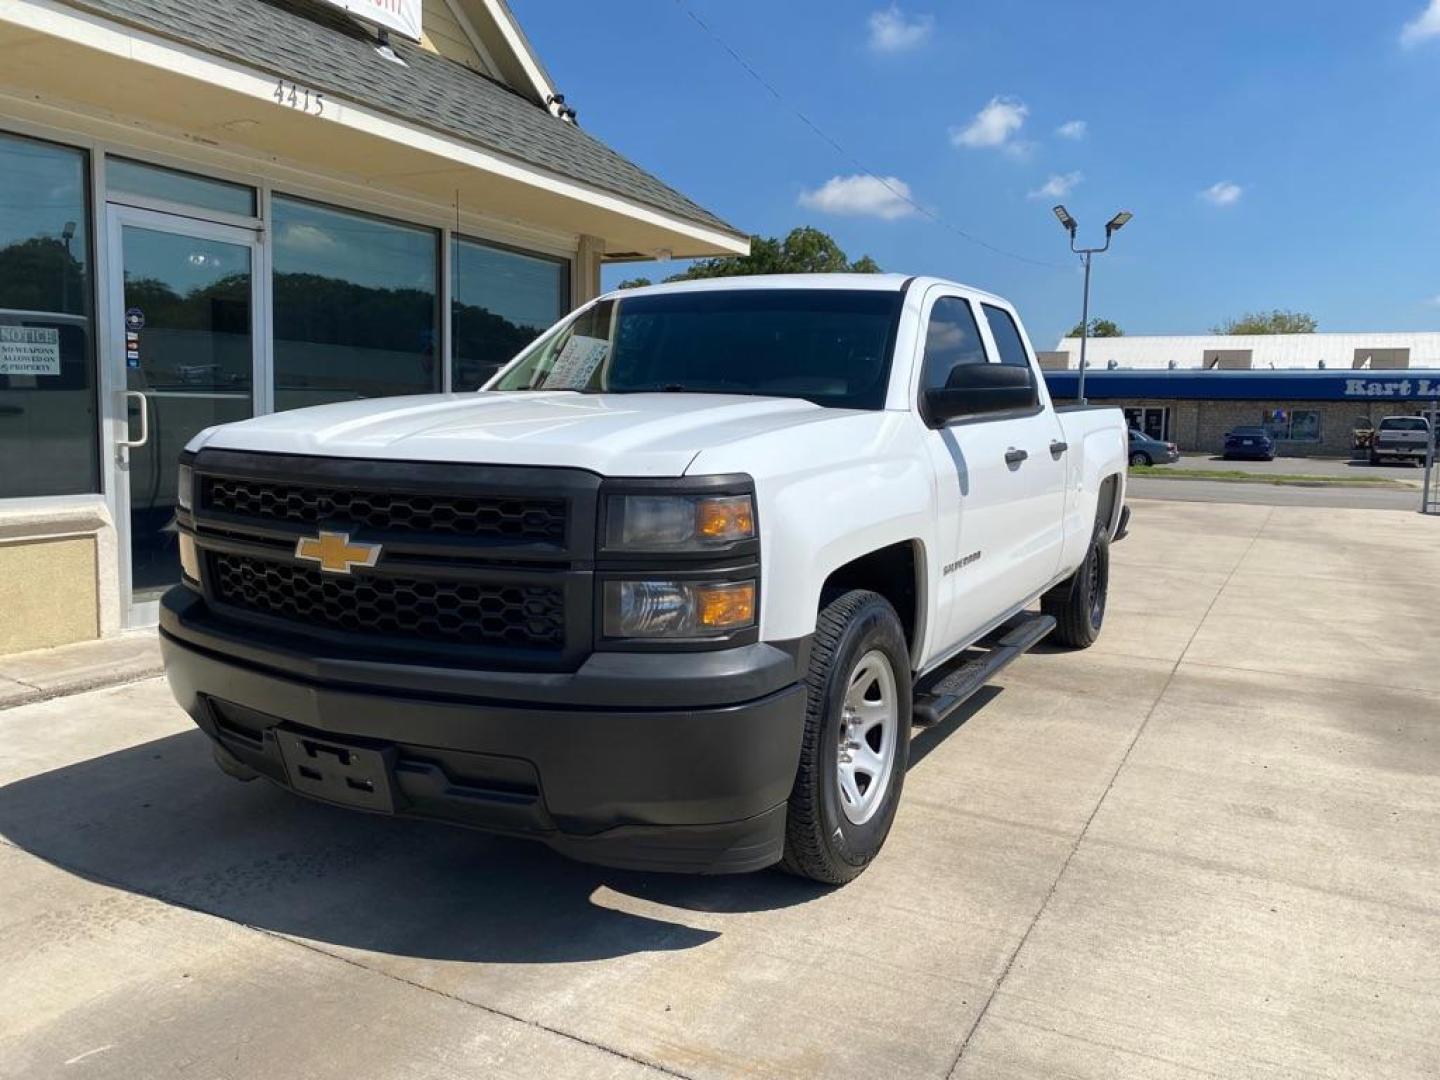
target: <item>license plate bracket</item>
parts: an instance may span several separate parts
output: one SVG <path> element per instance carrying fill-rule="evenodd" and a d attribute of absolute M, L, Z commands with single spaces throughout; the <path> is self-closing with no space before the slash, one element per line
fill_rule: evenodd
<path fill-rule="evenodd" d="M 396 754 L 394 747 L 368 747 L 280 727 L 274 730 L 289 781 L 295 791 L 332 803 L 384 813 L 395 813 L 393 770 Z"/>

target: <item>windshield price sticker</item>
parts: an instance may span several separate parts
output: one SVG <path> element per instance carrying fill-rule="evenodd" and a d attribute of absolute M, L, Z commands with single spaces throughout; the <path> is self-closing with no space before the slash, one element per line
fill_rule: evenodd
<path fill-rule="evenodd" d="M 61 374 L 60 335 L 58 328 L 0 326 L 0 375 L 52 376 Z"/>
<path fill-rule="evenodd" d="M 610 344 L 606 339 L 575 335 L 570 338 L 557 357 L 551 370 L 544 383 L 545 389 L 582 389 L 588 386 L 595 372 L 608 355 Z"/>

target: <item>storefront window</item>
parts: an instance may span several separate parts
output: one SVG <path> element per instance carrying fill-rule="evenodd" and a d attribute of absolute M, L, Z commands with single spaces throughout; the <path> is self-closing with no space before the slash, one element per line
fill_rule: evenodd
<path fill-rule="evenodd" d="M 1321 437 L 1320 412 L 1311 410 L 1296 410 L 1291 413 L 1290 441 L 1319 441 Z"/>
<path fill-rule="evenodd" d="M 453 245 L 453 299 L 452 318 L 453 358 L 452 388 L 457 391 L 476 389 L 568 310 L 568 266 L 563 261 L 524 254 L 457 238 Z"/>
<path fill-rule="evenodd" d="M 85 493 L 99 491 L 95 373 L 92 309 L 92 264 L 86 154 L 81 151 L 18 137 L 0 135 L 0 461 L 0 498 Z"/>
<path fill-rule="evenodd" d="M 1290 413 L 1284 409 L 1267 409 L 1262 411 L 1262 426 L 1267 434 L 1276 440 L 1289 439 L 1289 429 Z"/>
<path fill-rule="evenodd" d="M 437 362 L 438 236 L 432 231 L 276 195 L 273 201 L 273 305 L 276 408 L 281 410 L 335 401 L 428 392 L 440 389 L 442 372 Z"/>
<path fill-rule="evenodd" d="M 117 157 L 109 157 L 106 161 L 105 187 L 112 198 L 126 194 L 244 217 L 256 216 L 256 198 L 254 188 Z"/>
<path fill-rule="evenodd" d="M 1276 408 L 1262 411 L 1262 425 L 1268 434 L 1278 440 L 1307 442 L 1320 440 L 1321 436 L 1320 412 L 1313 410 L 1295 410 Z"/>

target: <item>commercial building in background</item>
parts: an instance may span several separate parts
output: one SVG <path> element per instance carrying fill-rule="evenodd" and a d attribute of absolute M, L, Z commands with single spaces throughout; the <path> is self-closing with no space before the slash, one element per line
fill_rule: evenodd
<path fill-rule="evenodd" d="M 102 3 L 11 0 L 0 5 L 0 478 L 0 653 L 93 637 L 153 621 L 157 595 L 179 576 L 171 519 L 177 453 L 195 432 L 212 424 L 319 402 L 475 387 L 543 327 L 597 291 L 602 260 L 745 253 L 746 237 L 580 129 L 502 0 L 111 0 Z"/>
<path fill-rule="evenodd" d="M 1276 439 L 1280 455 L 1345 455 L 1352 452 L 1355 431 L 1368 429 L 1385 416 L 1423 414 L 1440 398 L 1440 333 L 1327 333 L 1239 336 L 1118 337 L 1088 340 L 1085 397 L 1095 403 L 1122 407 L 1134 427 L 1155 438 L 1176 442 L 1183 452 L 1220 453 L 1225 432 L 1238 425 L 1263 426 Z M 1073 399 L 1078 391 L 1079 338 L 1065 338 L 1040 357 L 1052 395 Z"/>

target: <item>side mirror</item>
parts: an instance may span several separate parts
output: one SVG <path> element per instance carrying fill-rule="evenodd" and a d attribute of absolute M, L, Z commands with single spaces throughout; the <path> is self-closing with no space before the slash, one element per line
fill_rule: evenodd
<path fill-rule="evenodd" d="M 927 423 L 936 427 L 959 417 L 1032 408 L 1038 400 L 1030 369 L 1026 367 L 989 363 L 958 365 L 951 372 L 945 386 L 924 391 L 921 402 L 923 416 Z"/>

